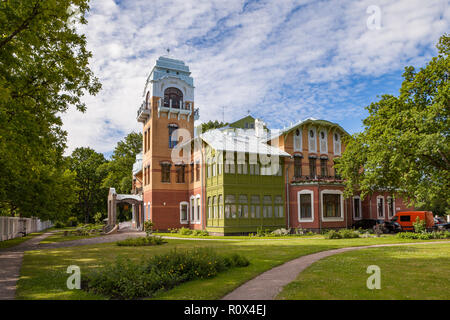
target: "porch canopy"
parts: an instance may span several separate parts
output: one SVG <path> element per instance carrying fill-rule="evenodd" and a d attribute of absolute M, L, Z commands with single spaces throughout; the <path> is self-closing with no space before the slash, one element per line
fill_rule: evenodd
<path fill-rule="evenodd" d="M 141 219 L 137 219 L 137 217 L 140 217 L 143 209 L 143 201 L 141 195 L 123 194 L 117 194 L 114 188 L 110 188 L 108 196 L 108 226 L 115 226 L 117 223 L 117 204 L 126 203 L 132 205 L 133 211 L 133 221 L 137 229 L 139 229 L 142 223 Z"/>

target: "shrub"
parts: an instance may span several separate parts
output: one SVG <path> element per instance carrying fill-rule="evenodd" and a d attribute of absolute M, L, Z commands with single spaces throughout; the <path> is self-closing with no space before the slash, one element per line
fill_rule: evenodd
<path fill-rule="evenodd" d="M 181 235 L 191 235 L 193 231 L 190 229 L 183 227 L 179 229 L 178 232 Z"/>
<path fill-rule="evenodd" d="M 94 216 L 94 220 L 96 224 L 101 224 L 103 222 L 103 218 L 104 216 L 102 212 L 97 212 Z"/>
<path fill-rule="evenodd" d="M 325 235 L 325 238 L 330 239 L 342 239 L 342 235 L 338 232 L 334 230 L 332 230 L 328 231 Z"/>
<path fill-rule="evenodd" d="M 65 227 L 65 226 L 62 222 L 58 221 L 57 221 L 54 226 L 55 228 L 60 229 Z"/>
<path fill-rule="evenodd" d="M 69 217 L 66 224 L 67 227 L 74 227 L 78 225 L 78 221 L 76 217 L 74 216 L 70 217 Z"/>
<path fill-rule="evenodd" d="M 450 231 L 435 231 L 431 232 L 414 233 L 410 232 L 401 232 L 397 234 L 397 237 L 404 239 L 414 239 L 421 240 L 442 239 L 450 239 Z"/>
<path fill-rule="evenodd" d="M 418 217 L 417 217 L 415 222 L 413 222 L 413 226 L 416 233 L 421 233 L 426 231 L 426 224 L 425 220 L 422 220 Z"/>
<path fill-rule="evenodd" d="M 357 231 L 349 229 L 342 229 L 338 231 L 332 230 L 328 231 L 325 235 L 325 238 L 330 239 L 341 239 L 358 238 L 360 237 L 360 233 Z"/>
<path fill-rule="evenodd" d="M 150 236 L 146 237 L 130 238 L 120 241 L 117 241 L 116 244 L 118 246 L 146 246 L 161 245 L 167 242 L 165 241 L 164 241 L 162 237 L 154 236 Z"/>
<path fill-rule="evenodd" d="M 144 222 L 144 230 L 146 233 L 148 237 L 152 232 L 153 227 L 154 225 L 152 221 L 150 220 L 148 220 Z"/>
<path fill-rule="evenodd" d="M 168 253 L 154 256 L 139 262 L 134 262 L 128 259 L 120 258 L 115 262 L 88 274 L 82 284 L 83 289 L 112 298 L 125 299 L 133 299 L 145 297 L 150 297 L 157 291 L 169 289 L 184 282 L 196 279 L 215 277 L 218 273 L 231 268 L 248 266 L 249 262 L 246 258 L 238 254 L 226 255 L 219 255 L 209 248 L 197 248 L 192 250 L 182 251 L 173 250 Z"/>
<path fill-rule="evenodd" d="M 193 230 L 192 235 L 197 236 L 209 236 L 208 232 L 204 230 Z"/>
<path fill-rule="evenodd" d="M 289 235 L 290 231 L 290 229 L 280 228 L 281 229 L 277 229 L 270 233 L 271 236 L 284 236 Z"/>

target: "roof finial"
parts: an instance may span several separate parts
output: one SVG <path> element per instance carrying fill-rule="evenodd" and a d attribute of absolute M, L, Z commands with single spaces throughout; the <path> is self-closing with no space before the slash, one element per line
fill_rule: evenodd
<path fill-rule="evenodd" d="M 166 48 L 167 54 L 168 57 L 170 54 L 170 48 Z"/>

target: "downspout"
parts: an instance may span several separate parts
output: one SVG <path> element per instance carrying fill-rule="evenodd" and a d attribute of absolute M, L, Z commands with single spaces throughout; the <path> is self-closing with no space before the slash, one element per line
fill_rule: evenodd
<path fill-rule="evenodd" d="M 323 232 L 322 231 L 322 227 L 321 212 L 321 203 L 320 186 L 320 182 L 318 182 L 318 211 L 319 227 L 319 233 Z"/>
<path fill-rule="evenodd" d="M 204 160 L 203 145 L 203 141 L 201 140 L 200 139 L 201 143 L 200 149 L 201 155 L 201 201 L 202 205 L 201 209 L 202 215 L 202 230 L 206 229 L 205 228 L 205 217 L 206 215 L 204 214 L 206 206 L 205 205 L 204 192 L 203 187 L 204 189 L 203 173 L 204 169 L 206 170 L 204 165 L 205 161 Z"/>

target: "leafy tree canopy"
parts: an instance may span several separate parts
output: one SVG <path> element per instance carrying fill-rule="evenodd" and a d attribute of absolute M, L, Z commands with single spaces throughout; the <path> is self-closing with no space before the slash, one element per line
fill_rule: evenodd
<path fill-rule="evenodd" d="M 105 179 L 106 175 L 105 171 L 101 170 L 103 164 L 108 163 L 103 154 L 95 152 L 92 148 L 76 148 L 68 159 L 70 170 L 76 173 L 76 177 L 75 179 L 78 190 L 77 194 L 78 198 L 77 204 L 73 210 L 76 216 L 79 217 L 79 221 L 83 219 L 85 223 L 89 223 L 97 212 L 101 211 L 105 211 L 108 191 L 107 189 L 102 187 L 102 181 Z"/>
<path fill-rule="evenodd" d="M 216 129 L 224 127 L 227 125 L 228 125 L 228 123 L 220 122 L 216 120 L 214 121 L 210 120 L 210 121 L 201 124 L 201 128 L 202 132 L 205 132 L 212 129 Z"/>
<path fill-rule="evenodd" d="M 60 116 L 71 105 L 84 112 L 85 106 L 81 99 L 85 93 L 96 94 L 100 89 L 100 84 L 89 68 L 88 63 L 91 53 L 86 50 L 86 38 L 75 31 L 71 22 L 73 9 L 78 8 L 78 23 L 86 24 L 85 15 L 89 9 L 87 0 L 9 0 L 0 2 L 0 210 L 4 213 L 25 215 L 49 216 L 44 212 L 53 212 L 55 202 L 63 203 L 58 197 L 71 193 L 58 189 L 71 184 L 56 180 L 62 177 L 69 180 L 74 177 L 65 171 L 63 157 L 67 135 L 61 128 L 62 122 Z"/>
<path fill-rule="evenodd" d="M 449 139 L 450 129 L 450 86 L 449 82 L 450 64 L 450 37 L 444 34 L 437 45 L 438 53 L 425 67 L 417 71 L 412 67 L 406 67 L 403 75 L 404 79 L 398 96 L 383 95 L 380 100 L 368 105 L 369 116 L 363 121 L 364 131 L 354 135 L 348 139 L 345 151 L 336 166 L 340 173 L 346 180 L 346 192 L 348 196 L 359 189 L 364 196 L 378 190 L 386 190 L 394 194 L 400 194 L 409 199 L 414 206 L 426 208 L 445 207 L 448 212 L 450 205 L 450 143 Z"/>
<path fill-rule="evenodd" d="M 124 140 L 118 142 L 113 154 L 110 162 L 104 164 L 102 170 L 106 170 L 107 174 L 102 184 L 104 188 L 115 187 L 117 192 L 126 194 L 130 193 L 132 186 L 132 169 L 136 159 L 136 155 L 142 151 L 142 133 L 138 133 L 132 132 L 125 137 Z"/>

